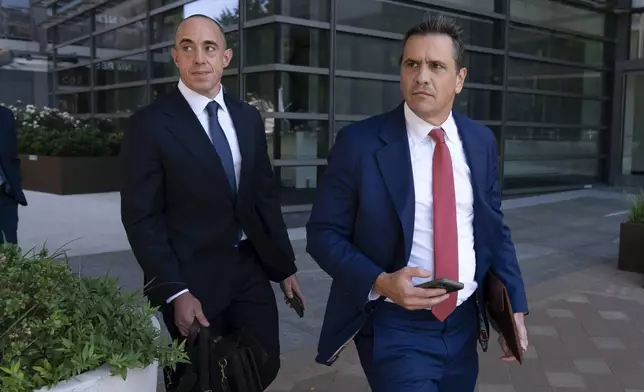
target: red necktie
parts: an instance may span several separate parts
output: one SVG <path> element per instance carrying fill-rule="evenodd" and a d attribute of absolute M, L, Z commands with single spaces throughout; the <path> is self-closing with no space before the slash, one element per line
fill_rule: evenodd
<path fill-rule="evenodd" d="M 434 278 L 443 278 L 458 281 L 458 241 L 454 179 L 452 163 L 450 153 L 445 141 L 445 131 L 441 128 L 435 128 L 429 134 L 436 142 L 433 157 L 433 226 L 434 248 Z M 444 321 L 456 308 L 457 292 L 449 293 L 449 298 L 432 308 L 432 312 L 440 321 Z"/>

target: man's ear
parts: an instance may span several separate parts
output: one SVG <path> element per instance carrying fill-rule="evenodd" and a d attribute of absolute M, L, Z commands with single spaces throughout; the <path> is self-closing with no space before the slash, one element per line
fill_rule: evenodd
<path fill-rule="evenodd" d="M 224 51 L 223 58 L 223 64 L 224 68 L 228 67 L 231 61 L 233 56 L 233 52 L 232 49 L 228 48 Z"/>
<path fill-rule="evenodd" d="M 456 94 L 458 94 L 462 91 L 467 74 L 467 69 L 463 66 L 459 71 L 457 75 L 456 82 L 455 90 Z"/>

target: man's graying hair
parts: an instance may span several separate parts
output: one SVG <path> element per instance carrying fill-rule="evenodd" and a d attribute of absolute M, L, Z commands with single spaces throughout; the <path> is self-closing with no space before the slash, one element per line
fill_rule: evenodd
<path fill-rule="evenodd" d="M 432 34 L 443 35 L 447 35 L 452 39 L 454 59 L 458 71 L 465 66 L 465 51 L 462 37 L 463 31 L 461 27 L 454 18 L 443 15 L 430 15 L 427 19 L 414 26 L 407 31 L 403 40 L 403 51 L 405 45 L 410 38 L 414 36 L 423 36 Z M 403 56 L 401 53 L 400 61 L 402 64 Z"/>

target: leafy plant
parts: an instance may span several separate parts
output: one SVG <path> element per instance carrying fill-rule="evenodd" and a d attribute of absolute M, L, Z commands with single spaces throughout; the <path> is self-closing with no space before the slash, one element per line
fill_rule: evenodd
<path fill-rule="evenodd" d="M 628 221 L 635 223 L 640 223 L 644 224 L 644 191 L 641 191 L 640 194 L 635 196 L 631 198 Z"/>
<path fill-rule="evenodd" d="M 16 128 L 19 152 L 23 154 L 31 154 L 47 156 L 118 156 L 123 133 L 105 124 L 110 120 L 102 120 L 99 127 L 94 126 L 87 122 L 76 118 L 68 113 L 59 110 L 46 107 L 38 108 L 32 105 L 27 105 L 23 107 L 7 106 L 13 113 L 16 120 Z"/>
<path fill-rule="evenodd" d="M 73 274 L 63 262 L 55 260 L 58 255 L 49 255 L 46 249 L 38 253 L 29 252 L 23 253 L 14 245 L 0 245 L 0 390 L 4 392 L 23 392 L 53 385 L 106 364 L 112 374 L 127 378 L 127 369 L 144 368 L 158 360 L 160 365 L 173 367 L 176 363 L 188 361 L 183 342 L 174 341 L 170 344 L 160 337 L 160 331 L 151 323 L 155 310 L 137 293 L 130 293 L 119 289 L 116 281 L 108 277 L 86 277 Z"/>

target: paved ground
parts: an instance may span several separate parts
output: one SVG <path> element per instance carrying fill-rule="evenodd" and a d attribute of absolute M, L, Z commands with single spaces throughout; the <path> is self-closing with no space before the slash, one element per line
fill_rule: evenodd
<path fill-rule="evenodd" d="M 591 190 L 509 200 L 504 205 L 506 221 L 511 228 L 528 290 L 531 312 L 527 319 L 531 345 L 524 366 L 501 364 L 497 345 L 493 344 L 490 350 L 480 356 L 481 371 L 478 390 L 482 392 L 579 391 L 623 392 L 644 392 L 644 292 L 641 288 L 644 279 L 639 275 L 616 271 L 619 224 L 624 218 L 627 205 L 621 192 Z M 353 349 L 347 350 L 333 367 L 317 365 L 313 360 L 330 281 L 305 252 L 302 231 L 296 229 L 291 232 L 298 259 L 300 281 L 310 305 L 305 318 L 299 319 L 292 310 L 280 305 L 283 357 L 283 371 L 270 388 L 271 392 L 303 391 L 356 392 L 368 390 Z M 72 257 L 68 260 L 73 268 L 87 274 L 104 274 L 108 269 L 128 288 L 140 288 L 141 273 L 129 250 L 110 253 Z"/>

